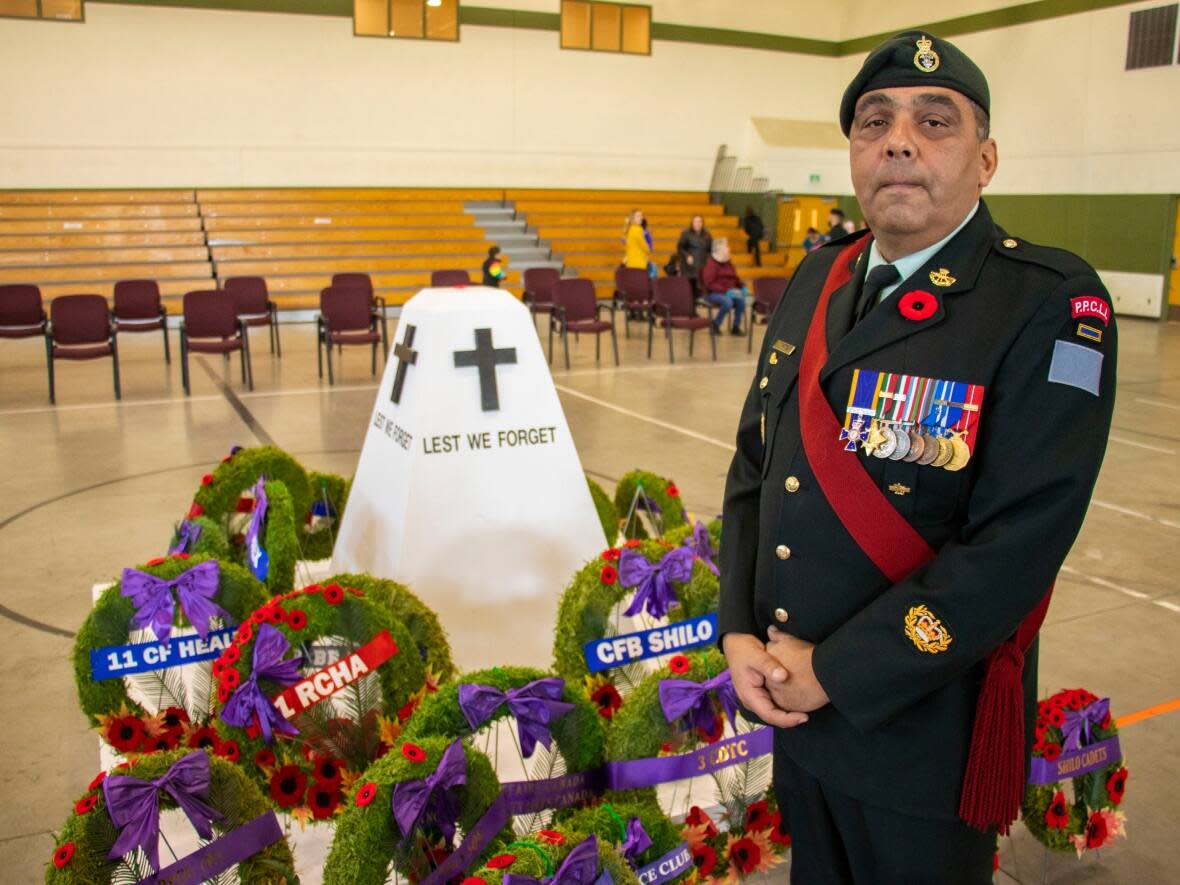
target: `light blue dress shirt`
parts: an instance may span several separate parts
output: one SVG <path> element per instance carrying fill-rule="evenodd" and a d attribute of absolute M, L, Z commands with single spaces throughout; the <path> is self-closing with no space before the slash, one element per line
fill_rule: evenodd
<path fill-rule="evenodd" d="M 978 200 L 974 207 L 954 230 L 941 240 L 919 251 L 891 262 L 900 274 L 899 281 L 882 289 L 878 297 L 878 305 L 889 297 L 898 286 L 924 265 L 956 235 L 974 216 L 978 210 L 979 206 Z M 877 266 L 888 263 L 880 254 L 876 239 L 871 242 L 866 275 Z"/>

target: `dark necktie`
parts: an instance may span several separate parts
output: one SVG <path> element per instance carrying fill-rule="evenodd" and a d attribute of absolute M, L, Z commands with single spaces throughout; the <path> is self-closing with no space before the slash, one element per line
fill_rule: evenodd
<path fill-rule="evenodd" d="M 875 266 L 867 275 L 856 307 L 854 325 L 864 319 L 877 303 L 880 292 L 885 288 L 900 281 L 900 273 L 891 263 Z"/>

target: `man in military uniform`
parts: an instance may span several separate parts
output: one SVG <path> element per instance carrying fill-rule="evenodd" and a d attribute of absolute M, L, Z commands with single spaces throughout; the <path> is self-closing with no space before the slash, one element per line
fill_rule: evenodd
<path fill-rule="evenodd" d="M 1104 453 L 1115 393 L 1115 328 L 1109 296 L 1093 270 L 1077 256 L 1010 237 L 994 223 L 980 196 L 997 168 L 997 147 L 989 135 L 990 98 L 984 74 L 949 42 L 916 31 L 890 39 L 871 53 L 843 96 L 840 112 L 857 197 L 870 229 L 829 243 L 805 258 L 773 316 L 740 421 L 724 506 L 720 634 L 739 696 L 746 708 L 775 728 L 775 787 L 793 833 L 793 883 L 990 883 L 996 830 L 1005 831 L 1018 812 L 1035 709 L 1036 637 L 1056 575 L 1080 528 Z"/>

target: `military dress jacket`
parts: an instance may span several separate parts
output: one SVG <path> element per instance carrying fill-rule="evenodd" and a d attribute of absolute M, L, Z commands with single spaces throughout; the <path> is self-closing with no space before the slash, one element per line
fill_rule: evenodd
<path fill-rule="evenodd" d="M 817 380 L 844 430 L 829 442 L 865 467 L 878 490 L 935 551 L 935 558 L 895 584 L 877 569 L 840 522 L 809 466 L 800 432 L 799 377 L 804 341 L 823 286 L 838 255 L 867 231 L 827 244 L 804 259 L 768 325 L 757 371 L 743 408 L 724 502 L 719 633 L 751 633 L 764 640 L 771 624 L 815 645 L 813 670 L 832 701 L 799 727 L 777 731 L 775 747 L 826 785 L 868 803 L 926 817 L 956 817 L 984 660 L 1036 606 L 1051 585 L 1080 528 L 1105 451 L 1115 392 L 1116 334 L 1110 298 L 1093 269 L 1073 254 L 1010 239 L 981 204 L 975 216 L 927 263 L 849 331 L 869 252 L 866 247 L 846 285 L 832 293 L 827 319 L 828 359 Z M 971 391 L 958 410 L 960 438 L 970 440 L 969 460 L 957 470 L 866 453 L 863 445 L 877 413 L 881 430 L 907 415 L 904 393 L 918 409 L 918 390 L 932 390 L 942 406 L 930 406 L 935 437 L 939 410 Z M 1026 730 L 1035 722 L 1036 646 L 1025 657 Z"/>

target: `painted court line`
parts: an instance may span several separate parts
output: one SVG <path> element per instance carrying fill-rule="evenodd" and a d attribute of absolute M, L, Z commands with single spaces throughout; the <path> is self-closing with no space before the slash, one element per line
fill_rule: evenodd
<path fill-rule="evenodd" d="M 1180 614 L 1180 605 L 1166 600 L 1155 600 L 1154 604 Z"/>
<path fill-rule="evenodd" d="M 22 408 L 0 410 L 0 415 L 12 415 L 91 410 L 98 409 L 125 409 L 137 407 L 171 405 L 217 401 L 224 401 L 224 396 L 219 394 L 209 394 L 186 397 L 162 398 L 143 400 L 125 400 L 125 401 Z M 287 390 L 242 392 L 235 392 L 236 396 L 241 400 L 287 397 L 318 394 L 377 390 L 378 384 L 341 386 L 300 388 Z"/>
<path fill-rule="evenodd" d="M 1067 565 L 1062 565 L 1060 571 L 1099 586 L 1114 590 L 1135 599 L 1141 600 L 1150 599 L 1149 594 L 1127 588 L 1099 577 L 1093 576 Z"/>
<path fill-rule="evenodd" d="M 1176 455 L 1177 451 L 1173 449 L 1139 442 L 1122 437 L 1111 433 L 1108 438 L 1110 442 L 1116 443 L 1168 455 Z"/>
<path fill-rule="evenodd" d="M 705 435 L 681 426 L 648 416 L 558 384 L 555 384 L 556 389 L 561 392 L 627 416 L 689 437 L 718 447 L 726 451 L 731 452 L 735 449 L 734 445 Z"/>
<path fill-rule="evenodd" d="M 1135 397 L 1135 401 L 1147 405 L 1176 411 L 1180 411 L 1180 404 L 1172 403 L 1144 397 Z"/>
<path fill-rule="evenodd" d="M 1180 528 L 1180 523 L 1155 517 L 1149 514 L 1138 511 L 1118 505 L 1099 499 L 1094 498 L 1090 501 L 1093 506 L 1122 514 L 1133 518 L 1156 523 L 1172 528 Z"/>

